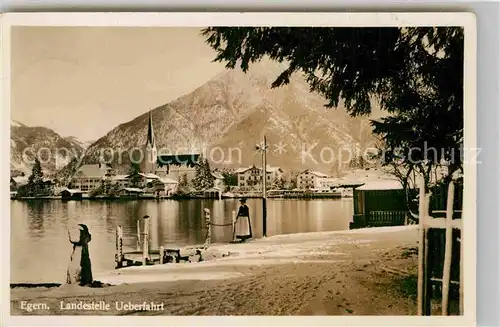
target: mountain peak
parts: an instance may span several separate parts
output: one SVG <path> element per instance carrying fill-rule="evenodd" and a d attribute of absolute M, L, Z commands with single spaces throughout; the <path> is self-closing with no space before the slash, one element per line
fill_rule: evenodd
<path fill-rule="evenodd" d="M 25 127 L 27 126 L 18 121 L 11 119 L 11 121 L 10 126 L 13 127 Z"/>
<path fill-rule="evenodd" d="M 10 149 L 10 167 L 12 171 L 29 173 L 36 154 L 41 162 L 45 173 L 49 174 L 61 169 L 73 158 L 78 157 L 83 154 L 84 149 L 80 142 L 75 138 L 71 137 L 66 138 L 62 137 L 50 128 L 38 126 L 32 127 L 27 126 L 15 120 L 11 120 Z M 38 151 L 41 149 L 50 149 L 50 155 L 46 150 Z M 30 148 L 32 151 L 25 151 Z"/>
<path fill-rule="evenodd" d="M 256 85 L 263 87 L 271 88 L 271 85 L 282 72 L 288 68 L 288 65 L 284 63 L 279 63 L 266 58 L 258 62 L 251 63 L 247 72 L 243 72 L 238 65 L 233 69 L 227 69 L 221 72 L 210 81 L 215 82 L 231 82 L 229 83 L 237 82 Z"/>
<path fill-rule="evenodd" d="M 324 107 L 326 100 L 317 94 L 309 92 L 309 87 L 300 73 L 296 73 L 287 86 L 271 89 L 271 84 L 287 67 L 284 63 L 277 64 L 268 60 L 251 65 L 249 71 L 245 73 L 238 68 L 222 72 L 192 92 L 166 104 L 153 109 L 152 114 L 158 153 L 169 154 L 182 153 L 204 145 L 209 157 L 212 150 L 216 148 L 219 158 L 208 158 L 214 161 L 218 161 L 220 165 L 240 165 L 259 164 L 260 156 L 254 154 L 255 144 L 260 142 L 262 135 L 266 134 L 271 145 L 284 143 L 288 145 L 287 153 L 277 156 L 270 152 L 269 163 L 273 165 L 300 169 L 311 168 L 300 162 L 299 153 L 293 152 L 292 146 L 299 150 L 303 144 L 309 145 L 328 146 L 335 150 L 341 147 L 354 147 L 371 142 L 371 130 L 369 126 L 368 118 L 352 118 L 341 105 L 336 109 L 328 109 Z M 128 151 L 135 148 L 143 148 L 146 143 L 148 119 L 149 115 L 145 113 L 128 122 L 118 126 L 89 147 L 84 162 L 89 163 L 97 161 L 103 148 Z M 229 157 L 233 148 L 241 152 L 241 160 Z M 322 165 L 323 171 L 328 172 L 332 165 L 331 161 Z"/>

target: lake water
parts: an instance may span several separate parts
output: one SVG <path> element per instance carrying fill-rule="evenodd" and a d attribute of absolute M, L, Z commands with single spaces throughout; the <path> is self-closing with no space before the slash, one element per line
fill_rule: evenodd
<path fill-rule="evenodd" d="M 136 249 L 136 220 L 148 214 L 151 220 L 150 242 L 153 249 L 158 249 L 159 245 L 178 246 L 201 244 L 205 241 L 206 229 L 203 208 L 209 208 L 212 213 L 212 223 L 217 224 L 226 224 L 231 223 L 232 210 L 238 210 L 239 202 L 233 198 L 223 200 L 182 200 L 92 201 L 88 200 L 64 202 L 57 200 L 11 201 L 11 282 L 62 282 L 65 278 L 66 269 L 71 251 L 67 229 L 79 223 L 85 223 L 93 236 L 89 246 L 94 274 L 114 269 L 115 231 L 117 224 L 123 227 L 124 251 Z M 347 230 L 352 219 L 352 199 L 314 199 L 310 200 L 288 199 L 268 199 L 267 204 L 267 236 L 304 232 Z M 262 199 L 248 199 L 250 211 L 253 236 L 257 238 L 262 236 Z M 232 227 L 212 226 L 212 243 L 229 242 L 232 238 Z"/>

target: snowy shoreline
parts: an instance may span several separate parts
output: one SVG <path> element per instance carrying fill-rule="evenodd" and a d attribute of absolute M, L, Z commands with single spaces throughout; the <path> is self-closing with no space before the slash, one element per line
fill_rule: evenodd
<path fill-rule="evenodd" d="M 293 234 L 268 237 L 241 244 L 212 244 L 205 253 L 206 261 L 195 263 L 185 263 L 131 267 L 95 274 L 94 279 L 112 285 L 94 288 L 71 285 L 57 287 L 11 288 L 11 312 L 15 315 L 80 315 L 120 315 L 124 314 L 157 315 L 346 315 L 356 314 L 415 315 L 416 299 L 408 295 L 407 284 L 400 281 L 416 275 L 417 256 L 410 249 L 416 247 L 418 239 L 418 226 L 361 229 L 346 231 Z M 68 303 L 104 301 L 109 304 L 120 301 L 135 303 L 152 302 L 163 304 L 163 311 L 121 312 L 111 305 L 109 310 L 92 310 L 83 312 L 76 310 L 59 310 L 61 300 Z M 23 303 L 47 303 L 47 309 L 29 312 L 22 308 Z"/>
<path fill-rule="evenodd" d="M 237 269 L 243 266 L 256 266 L 277 265 L 295 263 L 323 263 L 345 260 L 348 255 L 344 252 L 333 249 L 337 246 L 348 247 L 363 247 L 389 234 L 400 235 L 411 235 L 415 237 L 418 225 L 389 227 L 369 228 L 341 231 L 317 232 L 279 235 L 253 240 L 246 243 L 236 244 L 212 244 L 203 254 L 205 261 L 197 263 L 185 263 L 130 267 L 96 274 L 95 279 L 103 283 L 114 285 L 125 284 L 186 280 L 214 280 L 240 277 L 244 275 Z M 329 259 L 318 259 L 323 256 Z"/>

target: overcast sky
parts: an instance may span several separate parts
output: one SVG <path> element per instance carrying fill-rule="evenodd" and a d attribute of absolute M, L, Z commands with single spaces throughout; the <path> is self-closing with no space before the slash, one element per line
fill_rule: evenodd
<path fill-rule="evenodd" d="M 11 117 L 29 126 L 43 126 L 51 128 L 63 136 L 75 136 L 84 141 L 95 140 L 119 124 L 128 121 L 149 110 L 190 92 L 224 69 L 222 64 L 211 62 L 216 54 L 205 44 L 198 28 L 171 28 L 75 27 L 12 27 L 12 55 L 11 76 L 12 80 Z"/>

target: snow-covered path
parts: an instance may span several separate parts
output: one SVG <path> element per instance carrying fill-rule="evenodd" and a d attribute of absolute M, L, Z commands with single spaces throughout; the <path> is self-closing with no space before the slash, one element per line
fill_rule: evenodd
<path fill-rule="evenodd" d="M 246 267 L 254 267 L 305 262 L 314 263 L 344 261 L 349 259 L 350 248 L 362 247 L 367 246 L 375 242 L 391 241 L 414 242 L 417 236 L 417 226 L 370 228 L 346 231 L 322 232 L 280 235 L 254 240 L 247 243 L 235 244 L 212 244 L 204 254 L 205 261 L 197 263 L 187 263 L 132 267 L 112 271 L 95 276 L 96 280 L 113 285 L 160 281 L 225 279 L 244 276 Z"/>
<path fill-rule="evenodd" d="M 98 280 L 116 285 L 99 288 L 92 288 L 67 285 L 50 289 L 38 288 L 30 289 L 16 288 L 11 290 L 11 314 L 40 314 L 40 312 L 27 312 L 21 309 L 21 301 L 42 302 L 50 306 L 41 314 L 62 315 L 86 314 L 93 315 L 375 315 L 415 315 L 416 299 L 402 291 L 401 280 L 416 273 L 417 257 L 406 249 L 417 245 L 418 229 L 413 226 L 336 232 L 284 235 L 255 240 L 242 244 L 214 244 L 205 255 L 213 254 L 213 258 L 199 263 L 170 264 L 142 267 L 130 267 L 95 276 Z M 119 311 L 113 304 L 124 301 L 134 303 L 153 302 L 162 304 L 162 311 Z M 110 310 L 71 311 L 59 309 L 61 303 L 98 303 L 99 301 L 110 304 Z M 221 257 L 222 253 L 230 256 Z"/>

